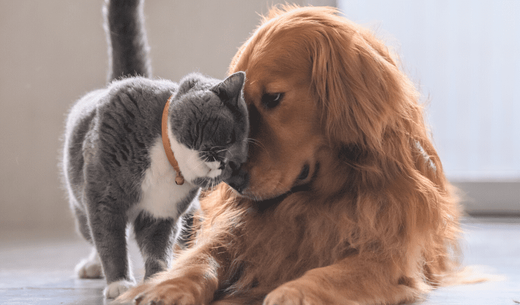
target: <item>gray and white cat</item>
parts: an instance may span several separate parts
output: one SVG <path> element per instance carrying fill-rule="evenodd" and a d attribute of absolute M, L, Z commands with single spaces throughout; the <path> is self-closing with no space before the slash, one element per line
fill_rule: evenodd
<path fill-rule="evenodd" d="M 148 47 L 142 21 L 142 0 L 113 0 L 106 3 L 107 31 L 112 48 L 110 85 L 106 88 L 90 92 L 74 104 L 66 121 L 62 168 L 71 207 L 76 217 L 78 229 L 82 236 L 94 245 L 93 253 L 77 266 L 78 275 L 83 278 L 101 277 L 103 272 L 108 285 L 104 293 L 107 298 L 114 298 L 135 284 L 128 261 L 126 227 L 132 223 L 136 240 L 145 261 L 146 279 L 158 272 L 168 268 L 173 257 L 173 245 L 180 231 L 180 218 L 190 207 L 200 188 L 207 188 L 224 181 L 238 188 L 246 178 L 240 175 L 240 167 L 247 157 L 247 139 L 249 128 L 247 108 L 241 94 L 246 74 L 239 71 L 223 81 L 191 73 L 177 84 L 167 80 L 153 80 L 139 76 L 113 80 L 123 75 L 138 75 L 149 76 L 151 71 L 147 54 Z M 178 173 L 168 161 L 165 150 L 172 149 L 185 182 L 178 186 L 174 181 Z M 161 125 L 163 111 L 167 111 L 166 132 L 170 147 L 163 146 Z M 170 107 L 164 108 L 171 95 Z"/>

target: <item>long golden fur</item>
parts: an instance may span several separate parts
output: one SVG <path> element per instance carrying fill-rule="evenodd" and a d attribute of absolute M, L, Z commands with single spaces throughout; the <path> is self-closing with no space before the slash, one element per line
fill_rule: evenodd
<path fill-rule="evenodd" d="M 250 111 L 252 141 L 248 161 L 243 167 L 250 175 L 249 185 L 240 195 L 223 183 L 200 199 L 206 216 L 193 246 L 178 257 L 173 268 L 127 293 L 125 299 L 137 298 L 137 304 L 147 304 L 153 300 L 171 304 L 394 304 L 415 300 L 443 281 L 456 265 L 453 258 L 457 250 L 459 208 L 423 120 L 423 110 L 418 101 L 419 94 L 384 44 L 369 31 L 337 15 L 333 8 L 287 7 L 274 9 L 237 53 L 230 67 L 230 72 L 246 71 L 248 78 L 243 92 Z M 266 97 L 272 97 L 281 92 L 279 104 L 265 104 Z"/>

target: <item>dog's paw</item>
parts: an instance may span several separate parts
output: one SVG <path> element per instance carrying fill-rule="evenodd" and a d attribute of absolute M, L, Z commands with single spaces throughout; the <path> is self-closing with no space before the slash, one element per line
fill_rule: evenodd
<path fill-rule="evenodd" d="M 287 285 L 287 284 L 279 287 L 267 295 L 262 305 L 312 305 L 323 304 L 311 296 L 306 294 L 303 289 L 293 285 Z"/>
<path fill-rule="evenodd" d="M 110 299 L 116 298 L 131 288 L 135 286 L 135 282 L 133 281 L 122 280 L 114 282 L 113 282 L 108 285 L 104 290 L 104 294 L 105 298 Z"/>
<path fill-rule="evenodd" d="M 133 300 L 136 305 L 169 304 L 182 305 L 201 304 L 203 303 L 195 297 L 189 290 L 182 289 L 182 288 L 170 285 L 158 285 L 152 289 L 139 295 Z"/>
<path fill-rule="evenodd" d="M 321 289 L 317 289 L 316 285 L 314 285 L 314 289 L 308 286 L 302 285 L 297 281 L 293 281 L 280 286 L 268 294 L 264 300 L 263 305 L 312 305 L 331 304 L 354 305 L 361 305 L 356 301 L 340 298 L 336 298 L 336 295 L 331 295 L 330 291 L 326 292 Z"/>
<path fill-rule="evenodd" d="M 89 257 L 84 259 L 79 263 L 75 266 L 75 272 L 79 278 L 86 279 L 97 279 L 103 277 L 103 272 L 100 260 L 98 255 L 96 251 L 94 250 Z"/>
<path fill-rule="evenodd" d="M 206 300 L 203 299 L 200 293 L 200 287 L 192 286 L 181 280 L 170 280 L 154 284 L 144 284 L 143 287 L 139 286 L 131 290 L 125 294 L 118 300 L 123 301 L 127 301 L 131 298 L 133 298 L 134 304 L 139 305 L 166 304 L 184 305 L 201 304 L 205 304 Z"/>

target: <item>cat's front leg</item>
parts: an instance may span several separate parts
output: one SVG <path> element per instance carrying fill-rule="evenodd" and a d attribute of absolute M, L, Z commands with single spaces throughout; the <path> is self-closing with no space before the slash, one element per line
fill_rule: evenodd
<path fill-rule="evenodd" d="M 134 229 L 136 240 L 142 255 L 145 261 L 145 274 L 144 279 L 146 280 L 158 272 L 164 271 L 170 268 L 173 255 L 173 248 L 178 232 L 178 220 L 171 218 L 158 219 L 151 216 L 142 211 L 134 221 Z"/>
<path fill-rule="evenodd" d="M 135 285 L 135 281 L 131 273 L 127 250 L 126 231 L 127 219 L 121 211 L 114 210 L 113 203 L 109 205 L 99 201 L 94 203 L 90 200 L 89 205 L 89 222 L 92 233 L 93 240 L 103 267 L 103 272 L 107 282 L 107 286 L 104 291 L 105 298 L 115 298 Z"/>

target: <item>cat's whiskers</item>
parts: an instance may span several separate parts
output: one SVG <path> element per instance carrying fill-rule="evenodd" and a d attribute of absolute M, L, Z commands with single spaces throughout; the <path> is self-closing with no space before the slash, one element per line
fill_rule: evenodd
<path fill-rule="evenodd" d="M 214 189 L 217 185 L 217 179 L 211 179 L 206 182 L 206 188 L 209 189 Z"/>
<path fill-rule="evenodd" d="M 200 169 L 204 166 L 205 166 L 204 162 L 206 162 L 206 160 L 202 160 L 197 156 L 193 156 L 193 159 L 195 160 L 189 160 L 192 164 L 196 164 L 193 169 L 196 170 Z M 201 161 L 203 162 L 200 162 Z"/>

